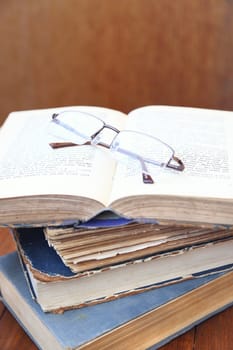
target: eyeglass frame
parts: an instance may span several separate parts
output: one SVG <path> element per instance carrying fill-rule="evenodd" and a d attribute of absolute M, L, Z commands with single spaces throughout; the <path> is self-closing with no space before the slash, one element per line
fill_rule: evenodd
<path fill-rule="evenodd" d="M 117 136 L 120 132 L 122 131 L 111 125 L 106 123 L 105 121 L 98 117 L 94 115 L 87 112 L 79 111 L 72 111 L 65 111 L 58 113 L 52 113 L 52 121 L 57 120 L 57 117 L 63 113 L 70 112 L 79 113 L 87 115 L 99 120 L 102 124 L 102 127 L 92 135 L 91 135 L 89 140 L 84 143 L 80 144 L 71 142 L 52 142 L 48 144 L 54 149 L 76 146 L 93 145 L 98 145 L 111 150 L 111 146 Z M 156 166 L 165 167 L 175 170 L 179 171 L 183 171 L 185 167 L 183 162 L 175 154 L 175 150 L 169 145 L 163 141 L 158 138 L 148 134 L 138 131 L 130 130 L 126 130 L 147 137 L 154 139 L 170 149 L 172 153 L 171 157 L 167 163 L 160 163 L 154 160 L 153 161 L 147 158 L 140 156 L 136 154 L 137 153 L 133 154 L 125 149 L 125 153 L 130 157 L 136 159 L 140 162 L 142 170 L 143 184 L 153 184 L 154 181 L 148 171 L 145 163 L 149 163 Z M 116 133 L 112 140 L 110 144 L 99 141 L 98 135 L 106 128 L 109 129 Z M 75 132 L 78 133 L 82 136 L 82 134 L 75 129 Z M 124 149 L 120 151 L 124 154 Z M 172 162 L 176 162 L 178 164 L 172 164 Z M 69 129 L 65 127 L 65 125 L 64 128 Z"/>

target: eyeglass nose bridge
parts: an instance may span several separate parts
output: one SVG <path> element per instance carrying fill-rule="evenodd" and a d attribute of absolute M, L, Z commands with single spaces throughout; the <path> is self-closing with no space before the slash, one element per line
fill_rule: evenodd
<path fill-rule="evenodd" d="M 104 129 L 109 129 L 118 134 L 120 133 L 120 130 L 116 128 L 115 127 L 105 123 L 103 123 L 103 126 L 96 132 L 91 136 L 91 141 L 89 142 L 93 145 L 99 145 L 109 149 L 111 147 L 112 141 L 108 144 L 104 142 L 101 141 L 101 134 Z M 114 140 L 114 137 L 113 138 Z"/>

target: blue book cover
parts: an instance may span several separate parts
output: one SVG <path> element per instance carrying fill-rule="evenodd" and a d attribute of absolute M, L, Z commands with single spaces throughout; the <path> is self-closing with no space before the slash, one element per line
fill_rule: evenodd
<path fill-rule="evenodd" d="M 41 350 L 45 350 L 102 349 L 133 349 L 156 349 L 176 336 L 182 333 L 213 314 L 222 310 L 233 303 L 233 272 L 216 273 L 206 276 L 188 280 L 172 285 L 165 286 L 157 289 L 119 299 L 105 303 L 74 310 L 69 310 L 62 314 L 43 313 L 39 305 L 32 299 L 16 252 L 0 257 L 0 288 L 3 301 L 8 308 Z"/>

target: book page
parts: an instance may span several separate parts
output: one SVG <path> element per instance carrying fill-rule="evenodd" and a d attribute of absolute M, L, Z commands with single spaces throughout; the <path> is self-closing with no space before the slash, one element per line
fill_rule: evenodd
<path fill-rule="evenodd" d="M 57 141 L 48 131 L 51 120 L 52 113 L 65 110 L 62 108 L 58 109 L 51 109 L 15 112 L 10 115 L 1 130 L 0 147 L 0 197 L 5 198 L 23 196 L 48 195 L 52 194 L 77 195 L 95 199 L 106 204 L 112 185 L 112 180 L 115 167 L 115 161 L 111 156 L 109 150 L 102 147 L 88 146 L 78 146 L 53 149 L 49 146 L 49 142 L 53 141 Z M 71 107 L 66 109 L 76 109 L 85 111 L 93 114 L 107 121 L 119 129 L 123 127 L 126 118 L 124 114 L 119 112 L 103 108 L 93 107 Z"/>
<path fill-rule="evenodd" d="M 183 162 L 185 166 L 185 170 L 181 172 L 166 168 L 161 168 L 154 166 L 149 166 L 148 168 L 154 180 L 154 184 L 143 184 L 142 179 L 140 162 L 129 160 L 124 164 L 119 162 L 115 176 L 115 185 L 112 192 L 112 201 L 123 197 L 148 194 L 162 194 L 201 197 L 232 198 L 233 194 L 233 113 L 231 112 L 178 107 L 148 106 L 149 107 L 140 108 L 130 113 L 127 122 L 126 129 L 132 130 L 141 131 L 154 136 L 169 144 L 175 151 L 175 155 L 179 157 Z"/>

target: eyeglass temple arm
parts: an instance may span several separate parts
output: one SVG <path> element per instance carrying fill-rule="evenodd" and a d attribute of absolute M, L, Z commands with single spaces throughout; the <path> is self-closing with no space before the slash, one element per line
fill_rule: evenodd
<path fill-rule="evenodd" d="M 82 144 L 80 144 L 69 142 L 53 142 L 49 143 L 50 147 L 53 147 L 51 148 L 56 149 L 68 147 L 81 146 L 88 145 L 92 145 L 92 142 L 90 141 L 88 141 Z M 98 142 L 98 145 L 103 146 L 101 147 L 109 148 L 109 145 L 108 145 L 104 143 Z"/>
<path fill-rule="evenodd" d="M 51 148 L 56 149 L 68 147 L 77 146 L 77 144 L 70 142 L 53 142 L 49 143 L 50 147 L 53 147 Z"/>
<path fill-rule="evenodd" d="M 137 157 L 141 165 L 142 169 L 142 171 L 143 183 L 148 184 L 153 184 L 154 182 L 151 176 L 148 171 L 145 163 L 141 157 Z M 86 143 L 79 145 L 81 144 L 78 144 L 70 142 L 59 142 L 49 143 L 49 144 L 53 149 L 57 149 L 61 148 L 77 146 L 89 145 L 93 144 L 89 141 L 86 142 Z M 103 143 L 99 143 L 97 144 L 106 148 L 109 148 L 109 145 Z M 134 157 L 135 159 L 135 156 Z"/>
<path fill-rule="evenodd" d="M 146 169 L 146 172 L 145 169 L 144 170 L 142 165 L 142 173 L 143 183 L 146 184 L 153 184 L 154 182 L 153 178 L 151 176 Z M 145 164 L 142 159 L 141 166 L 143 162 Z"/>
<path fill-rule="evenodd" d="M 140 163 L 142 170 L 143 183 L 146 184 L 153 184 L 154 182 L 154 181 L 149 173 L 148 169 L 147 168 L 146 164 L 142 157 L 141 157 L 135 153 L 128 151 L 127 151 L 123 149 L 118 146 L 117 149 L 117 151 L 123 154 L 125 154 L 132 157 L 132 158 L 137 159 Z"/>

